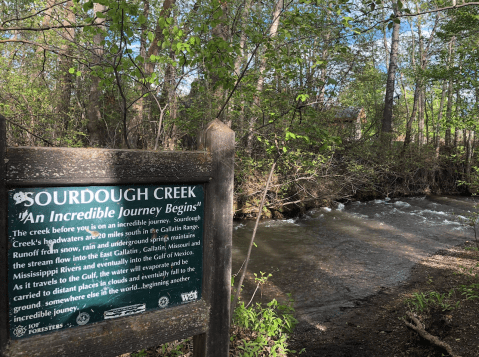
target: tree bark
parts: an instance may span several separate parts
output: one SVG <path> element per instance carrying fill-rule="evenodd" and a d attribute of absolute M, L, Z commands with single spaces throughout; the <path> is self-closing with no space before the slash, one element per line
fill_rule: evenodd
<path fill-rule="evenodd" d="M 446 112 L 446 123 L 445 142 L 445 146 L 450 149 L 451 145 L 451 128 L 453 96 L 453 76 L 449 74 L 448 89 L 448 100 Z M 451 66 L 453 62 L 454 51 L 455 37 L 453 36 L 449 44 L 449 57 L 448 70 Z"/>
<path fill-rule="evenodd" d="M 248 17 L 252 2 L 251 0 L 246 0 L 245 2 L 244 9 L 242 15 L 242 24 L 240 39 L 240 54 L 237 58 L 235 62 L 235 75 L 239 78 L 241 74 L 241 68 L 246 64 L 247 58 L 245 49 L 246 41 L 247 41 L 246 32 L 244 27 Z M 242 98 L 239 103 L 240 109 L 238 124 L 238 129 L 242 134 L 245 112 L 244 108 L 245 106 L 244 101 Z M 229 118 L 226 123 L 231 129 L 232 126 L 232 122 Z"/>
<path fill-rule="evenodd" d="M 402 72 L 400 75 L 402 90 L 403 88 L 403 94 L 406 110 L 406 115 L 409 119 L 409 107 L 407 97 L 407 92 L 404 83 L 404 78 Z"/>
<path fill-rule="evenodd" d="M 167 64 L 167 69 L 165 73 L 165 78 L 162 97 L 168 98 L 165 102 L 169 105 L 169 117 L 172 123 L 172 127 L 169 133 L 165 133 L 164 140 L 164 150 L 175 150 L 177 142 L 178 136 L 178 129 L 176 125 L 177 113 L 177 101 L 176 84 L 176 69 L 171 64 Z M 170 57 L 174 62 L 175 58 L 175 54 L 172 50 L 170 53 Z"/>
<path fill-rule="evenodd" d="M 260 107 L 260 98 L 264 83 L 264 72 L 266 69 L 266 56 L 262 55 L 259 70 L 259 75 L 258 80 L 256 86 L 256 92 L 253 101 L 253 107 L 258 111 Z M 272 24 L 269 31 L 269 38 L 272 39 L 276 36 L 278 29 L 280 20 L 280 16 L 283 8 L 283 0 L 278 0 L 274 8 Z M 253 146 L 254 131 L 254 127 L 258 118 L 256 114 L 252 114 L 249 123 L 247 138 L 246 149 L 247 154 L 251 155 Z"/>
<path fill-rule="evenodd" d="M 421 89 L 420 88 L 421 84 L 420 83 L 416 83 L 416 85 L 413 102 L 413 107 L 411 115 L 409 119 L 406 124 L 406 131 L 404 143 L 403 152 L 404 152 L 411 142 L 412 130 L 412 126 L 417 114 L 419 98 Z"/>
<path fill-rule="evenodd" d="M 454 136 L 454 141 L 453 146 L 456 151 L 458 147 L 458 143 L 462 140 L 461 135 L 463 135 L 463 130 L 457 127 L 455 127 Z M 461 104 L 461 98 L 459 94 L 459 88 L 456 88 L 456 105 L 455 110 L 456 114 L 456 118 L 458 118 Z"/>
<path fill-rule="evenodd" d="M 327 74 L 327 70 L 326 66 L 323 66 L 320 71 L 320 75 L 319 80 L 321 84 L 321 88 L 320 93 L 318 97 L 318 106 L 321 110 L 322 109 L 326 106 L 325 99 L 326 84 Z M 328 59 L 329 49 L 329 42 L 331 34 L 332 33 L 328 30 L 325 35 L 322 42 L 321 60 L 325 61 Z"/>
<path fill-rule="evenodd" d="M 160 48 L 159 42 L 160 44 L 164 39 L 163 30 L 159 24 L 157 24 L 155 30 L 155 36 L 146 54 L 145 63 L 145 76 L 148 77 L 152 74 L 156 66 L 156 62 L 150 60 L 151 55 L 158 56 Z M 165 18 L 170 16 L 172 7 L 175 5 L 176 0 L 165 0 L 161 11 L 159 17 L 163 17 Z"/>
<path fill-rule="evenodd" d="M 421 80 L 422 85 L 421 85 L 419 94 L 418 113 L 418 147 L 420 148 L 424 143 L 424 122 L 425 100 L 425 95 L 424 91 L 425 91 L 424 85 Z M 425 54 L 424 51 L 424 40 L 422 34 L 422 30 L 420 22 L 422 18 L 418 18 L 418 32 L 419 42 L 418 40 L 419 54 L 420 68 L 424 71 L 426 64 Z M 419 10 L 419 6 L 417 6 L 417 10 Z"/>
<path fill-rule="evenodd" d="M 143 98 L 147 91 L 145 86 L 139 85 L 137 88 L 142 97 L 134 105 L 134 115 L 127 125 L 129 134 L 128 137 L 128 143 L 131 148 L 147 147 L 147 142 L 146 138 L 142 138 L 141 132 L 143 120 L 146 106 L 148 111 L 145 116 L 150 117 L 149 109 L 151 110 L 150 100 Z M 149 78 L 155 70 L 156 62 L 150 60 L 151 56 L 158 56 L 161 47 L 161 43 L 164 39 L 163 28 L 157 23 L 154 34 L 154 38 L 151 43 L 147 51 L 146 50 L 146 37 L 142 36 L 142 40 L 140 42 L 140 50 L 145 61 L 142 69 L 144 78 Z M 158 17 L 163 18 L 167 18 L 171 16 L 171 11 L 177 0 L 164 0 L 162 8 Z M 143 4 L 143 15 L 148 18 L 150 10 L 149 1 L 145 1 Z M 146 34 L 146 27 L 142 27 L 142 34 Z"/>
<path fill-rule="evenodd" d="M 418 146 L 420 147 L 424 144 L 425 140 L 424 133 L 425 120 L 424 119 L 425 103 L 424 86 L 422 86 L 420 90 L 419 96 L 418 101 L 419 99 L 418 106 Z"/>
<path fill-rule="evenodd" d="M 225 117 L 225 111 L 221 111 L 222 105 L 224 102 L 224 93 L 222 85 L 217 85 L 220 80 L 220 76 L 214 70 L 210 75 L 211 80 L 212 96 L 211 116 L 215 115 L 219 116 L 219 120 L 226 122 Z M 218 25 L 213 28 L 212 33 L 213 37 L 220 38 L 225 41 L 228 41 L 230 38 L 230 32 L 228 27 L 226 23 L 227 19 L 227 13 L 228 9 L 227 5 L 227 1 L 220 1 L 222 13 L 221 20 L 222 20 Z M 220 113 L 220 115 L 214 113 Z"/>
<path fill-rule="evenodd" d="M 471 178 L 472 160 L 474 152 L 474 147 L 475 131 L 471 130 L 464 130 L 464 137 L 466 153 L 465 174 L 466 181 L 467 183 L 471 183 Z"/>
<path fill-rule="evenodd" d="M 150 123 L 149 116 L 151 107 L 149 105 L 151 101 L 144 97 L 147 95 L 147 88 L 145 84 L 139 83 L 137 86 L 137 95 L 141 96 L 133 105 L 133 117 L 130 123 L 130 126 L 132 131 L 130 137 L 130 146 L 134 148 L 137 147 L 142 147 L 146 149 L 148 145 L 148 141 L 146 135 L 143 136 L 143 140 L 140 140 L 141 135 L 140 131 L 143 129 L 142 124 L 144 120 L 145 111 L 147 116 L 147 123 Z M 145 76 L 147 63 L 146 52 L 147 26 L 147 22 L 141 25 L 140 48 L 140 55 L 145 61 L 141 67 L 144 76 Z M 143 15 L 148 22 L 150 6 L 149 0 L 143 0 Z"/>
<path fill-rule="evenodd" d="M 387 34 L 386 27 L 387 23 L 385 20 L 385 6 L 384 1 L 381 1 L 382 8 L 381 13 L 381 19 L 383 23 L 382 27 L 383 37 L 383 43 L 385 51 L 385 66 L 387 71 L 389 71 L 389 66 L 390 62 L 389 57 L 389 53 L 390 51 L 388 47 Z"/>
<path fill-rule="evenodd" d="M 383 113 L 382 124 L 381 132 L 384 134 L 388 133 L 388 134 L 392 133 L 392 125 L 393 103 L 394 94 L 395 86 L 395 80 L 397 65 L 398 55 L 399 39 L 400 23 L 394 22 L 392 31 L 391 46 L 389 66 L 388 70 L 386 88 L 385 100 L 385 104 Z M 393 2 L 394 14 L 395 16 L 399 15 L 398 5 L 396 1 Z"/>
<path fill-rule="evenodd" d="M 104 126 L 102 122 L 100 107 L 100 100 L 101 94 L 99 85 L 100 79 L 98 76 L 92 75 L 90 88 L 89 99 L 87 109 L 87 121 L 88 119 L 87 127 L 90 138 L 90 146 L 94 147 L 103 146 L 105 145 L 105 133 Z M 101 43 L 104 38 L 104 28 L 103 24 L 106 19 L 100 18 L 96 18 L 95 23 L 100 25 L 98 33 L 94 35 L 93 42 L 93 55 L 92 66 L 99 65 L 104 51 Z M 102 5 L 98 3 L 94 3 L 94 13 L 106 11 L 106 6 Z"/>
<path fill-rule="evenodd" d="M 404 153 L 411 142 L 412 132 L 412 126 L 417 114 L 418 116 L 418 146 L 420 147 L 424 142 L 424 115 L 425 105 L 424 82 L 419 73 L 416 78 L 416 87 L 414 95 L 413 109 L 410 117 L 406 124 L 406 132 L 404 144 L 402 152 Z M 436 16 L 435 23 L 430 35 L 427 47 L 424 50 L 424 41 L 420 24 L 418 24 L 419 46 L 419 68 L 421 71 L 425 70 L 429 59 L 428 54 L 430 53 L 430 49 L 437 25 L 439 21 L 439 17 Z M 416 67 L 415 57 L 414 49 L 411 55 L 412 61 L 412 66 Z M 419 12 L 419 6 L 416 2 L 417 9 Z M 413 32 L 412 24 L 411 26 L 411 32 Z"/>
<path fill-rule="evenodd" d="M 435 132 L 436 133 L 435 137 L 435 141 L 436 153 L 439 154 L 440 138 L 439 133 L 440 127 L 440 123 L 442 118 L 442 114 L 444 106 L 446 89 L 447 84 L 445 80 L 444 79 L 442 85 L 441 98 L 440 105 L 438 115 L 436 127 Z"/>
<path fill-rule="evenodd" d="M 59 91 L 58 100 L 56 108 L 56 112 L 59 116 L 61 127 L 56 129 L 56 136 L 61 138 L 64 131 L 68 129 L 70 110 L 70 103 L 73 86 L 73 76 L 69 73 L 69 69 L 72 68 L 73 64 L 71 57 L 72 53 L 72 44 L 74 41 L 74 29 L 70 28 L 62 29 L 62 36 L 65 42 L 62 46 L 62 53 L 65 53 L 59 59 L 59 68 L 60 74 L 58 87 Z M 72 10 L 73 4 L 73 0 L 68 0 L 64 8 L 65 14 L 65 19 L 62 24 L 66 26 L 75 24 L 75 15 Z"/>

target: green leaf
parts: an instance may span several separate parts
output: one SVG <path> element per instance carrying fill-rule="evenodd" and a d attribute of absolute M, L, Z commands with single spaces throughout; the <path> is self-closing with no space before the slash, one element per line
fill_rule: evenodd
<path fill-rule="evenodd" d="M 154 40 L 155 36 L 150 30 L 147 35 L 149 41 L 152 42 Z"/>
<path fill-rule="evenodd" d="M 223 14 L 223 13 L 222 9 L 218 9 L 218 11 L 217 11 L 213 14 L 213 18 L 216 20 L 222 16 Z"/>
<path fill-rule="evenodd" d="M 82 5 L 84 6 L 82 7 L 85 12 L 86 12 L 91 9 L 93 9 L 93 1 L 89 0 L 91 1 L 89 1 Z"/>
<path fill-rule="evenodd" d="M 304 102 L 309 98 L 309 94 L 300 94 L 296 97 L 296 101 L 301 100 L 299 101 Z"/>

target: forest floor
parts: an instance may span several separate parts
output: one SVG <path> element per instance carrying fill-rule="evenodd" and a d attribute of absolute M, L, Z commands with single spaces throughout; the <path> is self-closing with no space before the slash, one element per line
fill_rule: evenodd
<path fill-rule="evenodd" d="M 425 331 L 449 345 L 454 356 L 471 357 L 479 355 L 479 253 L 471 242 L 460 246 L 440 251 L 416 264 L 407 280 L 398 286 L 381 290 L 378 294 L 356 302 L 356 307 L 344 310 L 342 315 L 332 320 L 312 326 L 311 324 L 299 324 L 289 341 L 291 349 L 306 349 L 300 356 L 341 357 L 387 357 L 406 356 L 429 357 L 450 356 L 445 349 L 432 343 L 407 326 L 405 322 L 414 323 L 406 313 L 414 312 Z"/>
<path fill-rule="evenodd" d="M 467 357 L 479 356 L 479 253 L 471 241 L 459 246 L 439 251 L 418 263 L 411 271 L 409 278 L 398 286 L 384 289 L 374 295 L 356 302 L 356 307 L 344 309 L 342 315 L 331 320 L 314 325 L 310 323 L 300 323 L 289 339 L 289 349 L 294 350 L 306 350 L 300 356 L 305 357 L 385 357 L 407 356 L 428 357 L 456 356 Z M 167 347 L 157 347 L 122 356 L 140 357 L 145 356 L 177 356 L 188 357 L 192 355 L 190 342 L 178 342 Z M 423 337 L 406 325 L 406 322 L 421 328 L 430 336 L 447 344 L 450 348 L 451 355 L 443 348 Z M 239 356 L 238 346 L 231 346 L 231 356 Z M 408 312 L 417 318 L 416 323 L 408 316 Z M 300 355 L 292 352 L 289 357 Z M 269 356 L 266 352 L 257 356 Z"/>

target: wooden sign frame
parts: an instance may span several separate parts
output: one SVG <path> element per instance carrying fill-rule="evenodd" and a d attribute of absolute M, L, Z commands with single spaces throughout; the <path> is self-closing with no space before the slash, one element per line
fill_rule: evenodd
<path fill-rule="evenodd" d="M 0 115 L 0 313 L 0 355 L 7 357 L 31 356 L 38 357 L 114 356 L 175 340 L 194 336 L 194 356 L 227 357 L 229 350 L 230 296 L 233 205 L 234 132 L 219 120 L 212 121 L 200 137 L 200 151 L 184 152 L 158 152 L 134 150 L 87 149 L 28 147 L 6 147 L 6 119 Z M 137 315 L 108 320 L 17 340 L 12 340 L 9 335 L 8 270 L 7 189 L 23 187 L 55 187 L 133 184 L 171 184 L 188 183 L 204 184 L 205 192 L 203 249 L 203 290 L 201 300 L 161 310 L 148 311 Z"/>

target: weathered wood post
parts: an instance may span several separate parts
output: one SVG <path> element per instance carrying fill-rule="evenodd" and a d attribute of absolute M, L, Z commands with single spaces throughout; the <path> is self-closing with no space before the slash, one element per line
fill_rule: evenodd
<path fill-rule="evenodd" d="M 186 152 L 158 152 L 134 150 L 85 149 L 29 147 L 5 147 L 5 118 L 0 117 L 0 321 L 0 355 L 7 357 L 110 357 L 178 339 L 194 336 L 194 354 L 198 357 L 228 357 L 229 343 L 231 255 L 232 246 L 234 133 L 217 119 L 210 123 L 203 137 L 204 151 Z"/>
<path fill-rule="evenodd" d="M 195 340 L 195 356 L 212 356 L 223 357 L 228 356 L 229 350 L 230 305 L 231 289 L 231 276 L 232 242 L 234 161 L 234 148 L 235 140 L 233 130 L 217 119 L 208 124 L 204 136 L 199 138 L 199 149 L 206 149 L 213 157 L 212 179 L 206 189 L 207 207 L 205 213 L 204 284 L 205 300 L 210 306 L 210 315 L 208 331 L 205 336 L 198 336 Z"/>
<path fill-rule="evenodd" d="M 1 239 L 2 237 L 6 237 L 7 233 L 6 223 L 7 207 L 6 180 L 6 121 L 4 117 L 0 115 L 0 286 L 7 286 L 7 271 L 8 265 L 5 258 L 7 249 L 7 243 L 6 239 Z M 8 324 L 8 298 L 6 294 L 0 294 L 0 356 L 8 341 L 8 331 L 6 327 Z"/>

